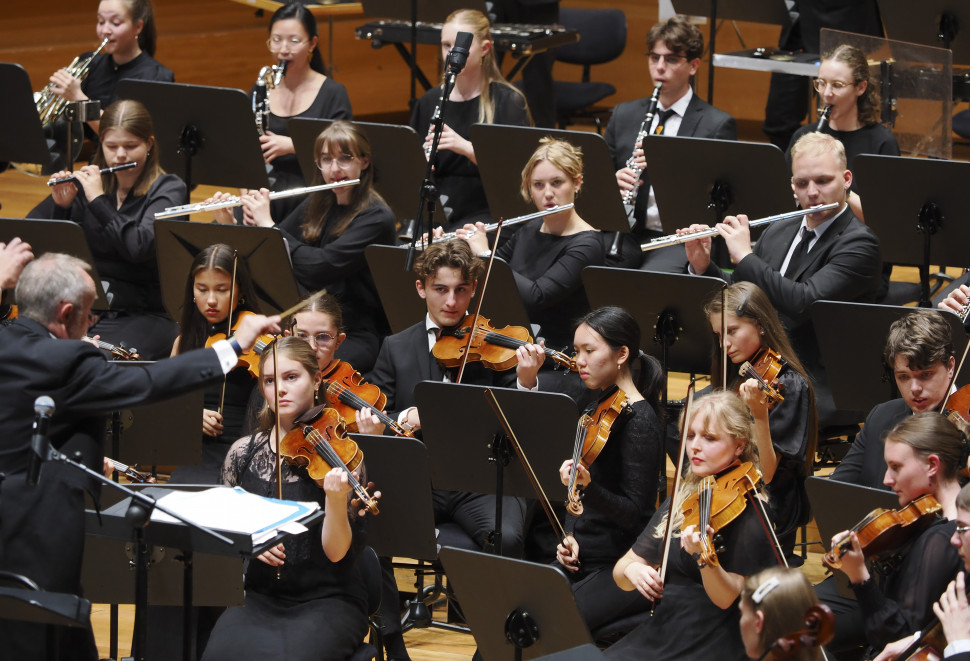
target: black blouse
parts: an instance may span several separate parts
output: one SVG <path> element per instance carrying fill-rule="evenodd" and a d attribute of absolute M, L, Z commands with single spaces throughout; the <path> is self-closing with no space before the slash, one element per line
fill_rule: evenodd
<path fill-rule="evenodd" d="M 130 312 L 155 312 L 164 314 L 155 251 L 154 214 L 168 207 L 184 204 L 186 197 L 186 185 L 177 175 L 163 174 L 155 181 L 144 196 L 129 195 L 118 210 L 113 194 L 104 194 L 89 203 L 83 192 L 79 190 L 70 207 L 59 207 L 50 196 L 28 213 L 28 218 L 72 220 L 82 227 L 94 260 L 94 265 L 101 279 L 108 282 L 107 294 L 112 309 Z"/>
<path fill-rule="evenodd" d="M 556 348 L 572 345 L 574 324 L 591 309 L 582 287 L 582 270 L 587 266 L 598 266 L 604 264 L 604 248 L 598 231 L 585 231 L 563 237 L 541 232 L 542 218 L 528 222 L 496 251 L 496 256 L 508 262 L 514 274 L 517 287 L 531 322 L 541 326 L 541 333 L 549 347 Z"/>
<path fill-rule="evenodd" d="M 117 99 L 117 85 L 121 80 L 130 79 L 164 82 L 174 82 L 174 73 L 143 50 L 136 58 L 122 65 L 116 65 L 112 55 L 102 53 L 94 57 L 90 65 L 88 77 L 81 84 L 81 89 L 89 99 L 101 101 L 103 111 Z M 90 57 L 90 51 L 81 57 Z"/>

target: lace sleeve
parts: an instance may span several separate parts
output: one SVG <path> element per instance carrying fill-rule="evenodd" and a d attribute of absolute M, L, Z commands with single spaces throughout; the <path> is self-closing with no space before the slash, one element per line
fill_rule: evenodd
<path fill-rule="evenodd" d="M 248 436 L 239 439 L 232 445 L 227 455 L 223 465 L 220 477 L 220 483 L 224 485 L 233 487 L 238 485 L 242 474 L 251 459 L 253 446 L 254 436 Z"/>

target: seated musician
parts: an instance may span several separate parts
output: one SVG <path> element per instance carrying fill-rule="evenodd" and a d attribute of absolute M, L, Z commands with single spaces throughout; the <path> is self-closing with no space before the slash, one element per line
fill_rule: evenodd
<path fill-rule="evenodd" d="M 368 623 L 366 590 L 356 563 L 364 544 L 361 528 L 363 521 L 350 499 L 353 495 L 345 468 L 335 467 L 312 477 L 307 469 L 282 462 L 282 498 L 319 503 L 326 513 L 323 521 L 300 534 L 290 536 L 249 562 L 245 576 L 245 606 L 228 609 L 218 620 L 202 657 L 203 661 L 219 661 L 284 655 L 291 660 L 349 659 L 366 635 Z M 221 482 L 266 497 L 277 497 L 275 457 L 280 439 L 275 435 L 275 411 L 279 414 L 279 429 L 293 434 L 294 422 L 314 406 L 314 394 L 321 381 L 315 352 L 305 341 L 291 337 L 278 340 L 276 366 L 273 351 L 263 351 L 260 361 L 260 390 L 265 402 L 260 414 L 260 427 L 254 435 L 237 439 L 226 458 Z"/>
<path fill-rule="evenodd" d="M 890 326 L 883 355 L 885 363 L 892 371 L 900 397 L 877 405 L 869 412 L 862 430 L 856 437 L 847 453 L 831 475 L 831 479 L 877 488 L 884 488 L 883 478 L 886 468 L 883 453 L 882 439 L 897 423 L 914 413 L 937 410 L 945 397 L 952 380 L 956 362 L 950 328 L 943 314 L 930 310 L 915 308 Z"/>
<path fill-rule="evenodd" d="M 735 282 L 722 292 L 717 292 L 705 306 L 704 311 L 723 351 L 714 351 L 711 370 L 713 388 L 726 387 L 739 393 L 750 408 L 761 433 L 758 437 L 759 454 L 773 521 L 780 544 L 790 561 L 795 561 L 793 551 L 797 529 L 812 518 L 805 488 L 806 462 L 816 442 L 817 420 L 814 393 L 810 378 L 795 353 L 774 308 L 763 291 L 751 282 Z M 774 387 L 784 399 L 771 406 L 756 379 L 750 375 L 741 376 L 737 367 L 747 362 L 756 363 L 766 350 L 777 352 L 781 365 Z M 731 364 L 727 370 L 728 382 L 722 385 L 724 371 L 721 358 L 724 353 Z"/>
<path fill-rule="evenodd" d="M 111 344 L 136 346 L 142 358 L 152 361 L 169 355 L 177 330 L 175 323 L 168 317 L 163 305 L 155 252 L 154 215 L 166 208 L 185 203 L 186 186 L 177 175 L 165 173 L 161 166 L 152 120 L 146 108 L 138 101 L 120 100 L 108 107 L 100 119 L 100 144 L 91 164 L 73 173 L 62 171 L 55 174 L 54 179 L 73 175 L 77 180 L 54 185 L 49 196 L 26 215 L 31 218 L 71 220 L 81 226 L 110 302 L 110 310 L 102 313 L 92 332 Z M 135 167 L 99 174 L 101 168 L 118 166 L 127 163 L 138 163 Z"/>
<path fill-rule="evenodd" d="M 382 339 L 389 330 L 365 255 L 365 248 L 370 244 L 391 245 L 396 243 L 394 215 L 373 185 L 375 175 L 371 160 L 371 144 L 360 126 L 347 121 L 336 121 L 317 137 L 314 146 L 317 166 L 323 177 L 314 183 L 333 183 L 360 178 L 360 184 L 312 193 L 284 218 L 271 217 L 268 189 L 254 191 L 242 198 L 245 224 L 272 228 L 276 220 L 287 242 L 297 282 L 305 291 L 316 291 L 326 288 L 337 300 L 344 314 L 348 335 L 340 347 L 337 357 L 352 363 L 358 370 L 367 371 L 373 366 Z M 221 222 L 234 222 L 226 209 L 216 218 Z"/>
<path fill-rule="evenodd" d="M 582 381 L 602 399 L 612 400 L 619 392 L 623 392 L 624 408 L 608 428 L 608 439 L 598 455 L 567 459 L 560 468 L 560 477 L 568 490 L 573 480 L 581 497 L 581 511 L 568 510 L 563 525 L 567 535 L 557 548 L 556 558 L 568 573 L 580 612 L 591 631 L 625 616 L 646 610 L 650 605 L 635 592 L 624 592 L 618 588 L 611 575 L 612 566 L 632 544 L 654 513 L 662 449 L 662 428 L 659 415 L 659 397 L 663 374 L 658 361 L 640 351 L 640 328 L 631 315 L 620 307 L 602 307 L 586 315 L 579 324 L 574 335 L 575 359 Z M 595 423 L 586 432 L 602 437 L 601 425 Z M 548 561 L 551 544 L 536 561 Z M 538 516 L 533 524 L 533 536 L 537 526 L 546 522 Z"/>
<path fill-rule="evenodd" d="M 970 485 L 965 485 L 956 497 L 956 528 L 950 540 L 951 545 L 955 546 L 962 562 L 962 566 L 955 578 L 933 606 L 933 610 L 942 629 L 944 640 L 942 645 L 934 645 L 928 649 L 950 661 L 970 661 L 970 603 L 968 605 L 966 573 L 970 571 L 970 538 L 967 533 L 970 532 Z M 890 644 L 876 657 L 874 661 L 892 661 L 899 659 L 932 658 L 929 656 L 899 656 L 908 650 L 912 653 L 911 645 L 927 642 L 926 634 L 932 635 L 932 627 L 928 626 L 922 631 Z"/>
<path fill-rule="evenodd" d="M 844 531 L 832 538 L 832 551 L 827 557 L 835 556 L 841 563 L 839 568 L 848 578 L 857 602 L 842 599 L 830 579 L 817 586 L 820 598 L 836 614 L 836 633 L 830 647 L 835 653 L 867 645 L 876 650 L 926 625 L 932 617 L 931 604 L 960 568 L 959 557 L 949 541 L 956 528 L 957 509 L 956 502 L 960 487 L 958 471 L 967 464 L 968 448 L 966 436 L 939 412 L 922 412 L 907 417 L 890 431 L 884 442 L 885 472 L 884 483 L 896 493 L 901 507 L 917 508 L 913 501 L 922 496 L 931 496 L 942 506 L 939 515 L 928 515 L 929 527 L 912 526 L 913 535 L 900 540 L 899 546 L 875 562 L 861 545 L 860 538 L 868 538 L 867 531 Z"/>
<path fill-rule="evenodd" d="M 874 233 L 854 216 L 846 203 L 847 191 L 852 181 L 852 174 L 845 166 L 845 153 L 842 144 L 829 135 L 810 133 L 792 147 L 792 187 L 796 200 L 803 209 L 824 203 L 839 203 L 838 207 L 829 211 L 806 213 L 803 217 L 776 222 L 765 229 L 753 250 L 747 216 L 729 216 L 715 227 L 725 241 L 735 268 L 732 274 L 727 274 L 710 261 L 711 240 L 707 237 L 687 242 L 685 246 L 692 273 L 718 277 L 729 282 L 748 281 L 760 286 L 778 312 L 802 363 L 815 381 L 820 424 L 825 426 L 837 420 L 809 313 L 811 304 L 818 300 L 855 301 L 873 301 L 881 285 L 881 265 L 878 240 Z M 679 233 L 708 229 L 706 225 L 692 225 Z"/>
<path fill-rule="evenodd" d="M 613 568 L 613 576 L 620 588 L 626 591 L 636 591 L 655 605 L 654 615 L 605 651 L 607 659 L 631 660 L 730 659 L 743 658 L 745 648 L 738 626 L 738 600 L 746 577 L 779 562 L 761 521 L 756 488 L 745 496 L 739 495 L 745 505 L 738 517 L 720 529 L 723 539 L 722 550 L 702 553 L 701 521 L 686 523 L 684 511 L 679 507 L 671 511 L 670 498 L 666 500 L 632 546 Z M 753 425 L 749 409 L 734 392 L 720 391 L 697 399 L 688 419 L 681 422 L 686 426 L 686 450 L 689 467 L 679 487 L 678 504 L 691 495 L 696 496 L 705 477 L 725 477 L 732 471 L 745 469 L 741 462 L 750 462 L 755 473 L 758 464 Z M 659 573 L 666 540 L 670 544 L 666 577 Z M 672 537 L 664 540 L 669 527 Z"/>
<path fill-rule="evenodd" d="M 746 580 L 739 602 L 740 614 L 739 625 L 747 657 L 753 659 L 772 661 L 778 658 L 790 658 L 799 661 L 825 661 L 820 646 L 804 647 L 792 656 L 784 656 L 771 651 L 773 643 L 783 637 L 805 629 L 805 616 L 808 610 L 819 603 L 817 595 L 805 575 L 800 570 L 780 566 L 764 569 Z"/>
<path fill-rule="evenodd" d="M 685 16 L 677 15 L 654 25 L 647 34 L 647 59 L 650 76 L 654 84 L 663 83 L 652 125 L 643 127 L 648 134 L 654 134 L 730 140 L 737 140 L 737 126 L 733 117 L 703 101 L 692 89 L 691 82 L 699 67 L 704 49 L 704 41 L 700 29 Z M 649 96 L 621 103 L 615 108 L 604 134 L 616 172 L 616 179 L 622 196 L 637 187 L 632 235 L 636 244 L 658 237 L 663 233 L 659 212 L 653 190 L 650 186 L 647 165 L 639 137 L 639 131 L 646 115 Z M 650 270 L 678 271 L 682 269 L 685 261 L 682 247 L 674 247 L 648 253 Z M 634 248 L 631 252 L 624 244 L 624 254 L 628 253 L 636 260 L 623 266 L 638 268 L 645 257 Z M 636 171 L 626 165 L 632 154 L 636 164 Z"/>

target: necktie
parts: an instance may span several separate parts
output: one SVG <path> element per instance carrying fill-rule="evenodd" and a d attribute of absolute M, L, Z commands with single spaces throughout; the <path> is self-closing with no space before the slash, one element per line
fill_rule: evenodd
<path fill-rule="evenodd" d="M 668 109 L 659 111 L 659 119 L 653 133 L 656 135 L 662 135 L 664 132 L 665 124 L 668 119 L 675 114 L 674 109 Z"/>
<path fill-rule="evenodd" d="M 785 275 L 786 277 L 793 278 L 797 273 L 800 267 L 804 264 L 807 259 L 809 245 L 815 237 L 815 232 L 807 227 L 803 227 L 801 233 L 801 239 L 791 256 Z"/>

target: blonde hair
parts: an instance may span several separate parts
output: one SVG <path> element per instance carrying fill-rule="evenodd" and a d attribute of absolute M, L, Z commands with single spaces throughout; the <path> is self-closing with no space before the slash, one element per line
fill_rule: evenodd
<path fill-rule="evenodd" d="M 830 135 L 812 131 L 800 137 L 792 147 L 790 152 L 792 163 L 800 154 L 806 154 L 818 156 L 829 153 L 836 155 L 839 170 L 845 170 L 847 163 L 845 149 L 842 142 Z"/>
<path fill-rule="evenodd" d="M 264 369 L 265 363 L 274 355 L 274 344 L 276 348 L 275 353 L 281 358 L 285 358 L 295 361 L 301 365 L 312 378 L 318 374 L 319 368 L 316 353 L 309 343 L 298 337 L 288 336 L 277 339 L 263 350 L 260 357 L 259 369 L 260 375 L 260 386 L 266 374 Z M 265 400 L 257 415 L 258 425 L 257 431 L 264 432 L 272 429 L 275 422 L 274 409 L 270 407 L 270 403 Z"/>
<path fill-rule="evenodd" d="M 764 624 L 760 636 L 760 651 L 765 654 L 778 639 L 793 632 L 805 629 L 805 613 L 813 606 L 819 604 L 818 597 L 805 575 L 800 570 L 779 566 L 775 566 L 763 570 L 747 579 L 741 594 L 741 599 L 748 608 L 764 613 Z M 817 661 L 822 659 L 820 648 L 802 648 L 792 658 L 798 661 Z M 756 604 L 753 597 L 763 585 L 762 593 Z M 769 583 L 775 583 L 774 587 L 769 587 Z"/>
<path fill-rule="evenodd" d="M 582 182 L 583 174 L 582 149 L 566 141 L 546 136 L 540 140 L 539 145 L 523 168 L 520 187 L 521 194 L 527 203 L 532 203 L 531 190 L 531 175 L 540 162 L 546 161 L 575 181 Z"/>

